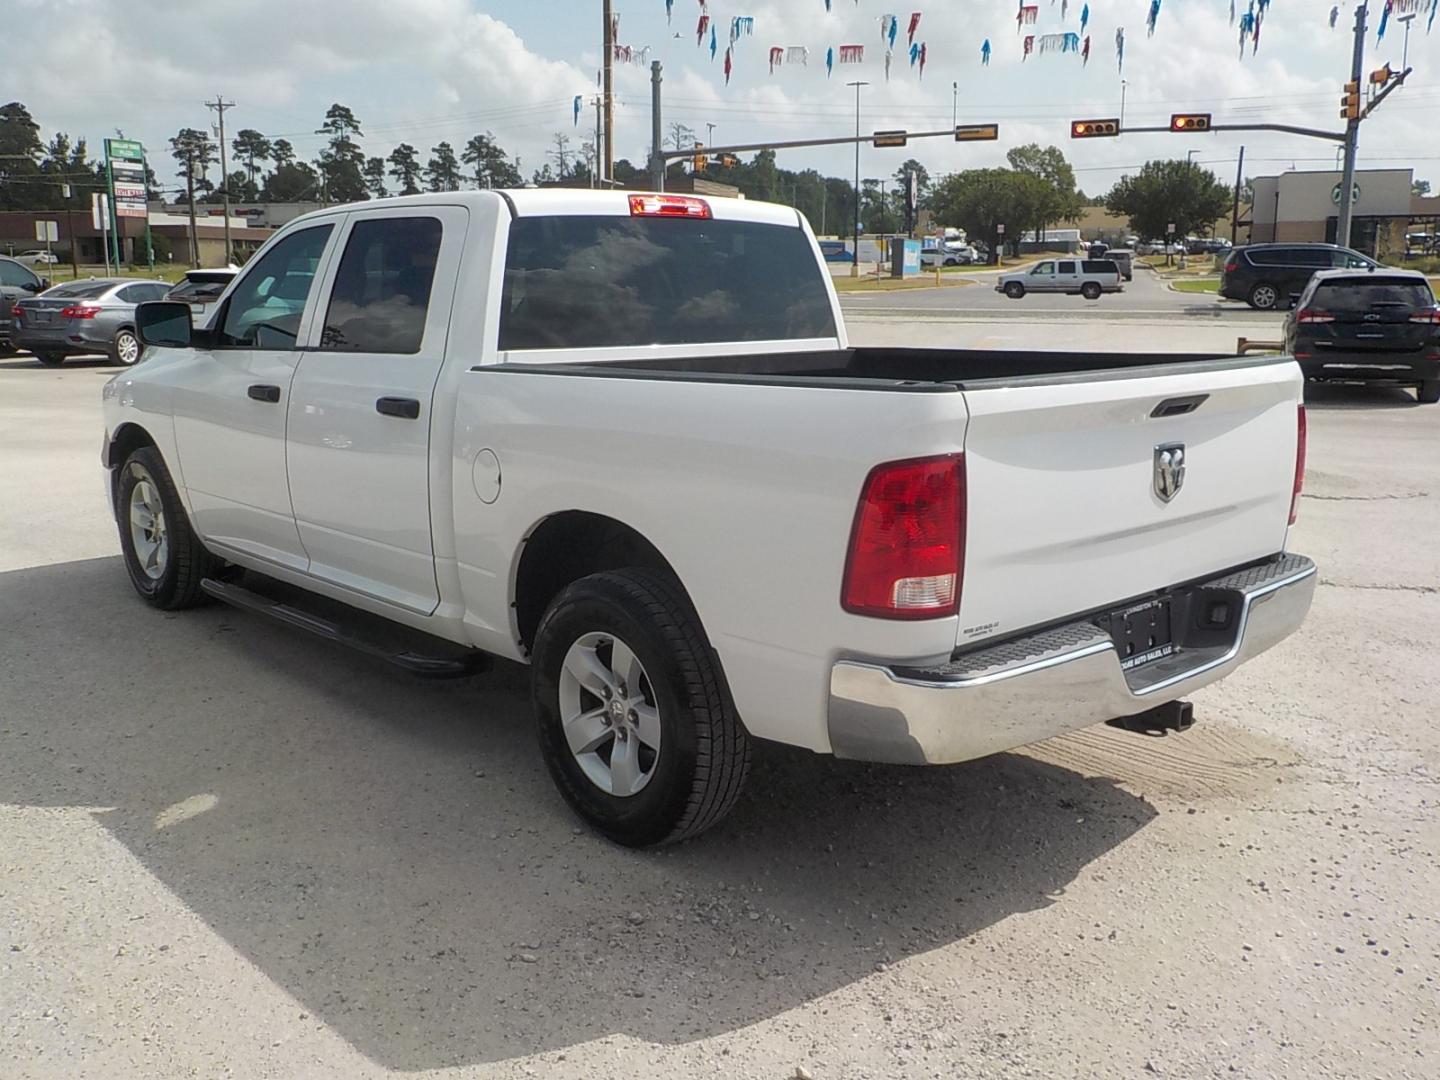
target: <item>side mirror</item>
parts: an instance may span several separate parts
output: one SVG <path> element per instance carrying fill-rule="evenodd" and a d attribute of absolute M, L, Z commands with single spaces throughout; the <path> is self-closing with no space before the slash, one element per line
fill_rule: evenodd
<path fill-rule="evenodd" d="M 143 345 L 173 348 L 185 348 L 191 346 L 193 333 L 191 311 L 188 305 L 179 301 L 146 301 L 137 306 L 135 318 L 137 331 Z"/>
<path fill-rule="evenodd" d="M 24 283 L 19 287 L 34 294 L 38 293 L 49 287 L 49 283 L 48 279 L 42 279 L 37 282 L 30 282 Z"/>

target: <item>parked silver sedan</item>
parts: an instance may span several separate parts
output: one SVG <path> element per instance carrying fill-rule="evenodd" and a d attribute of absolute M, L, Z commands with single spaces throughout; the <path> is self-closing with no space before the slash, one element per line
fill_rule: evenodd
<path fill-rule="evenodd" d="M 12 311 L 12 342 L 16 348 L 29 350 L 42 365 L 59 366 L 68 356 L 103 353 L 114 363 L 127 366 L 139 361 L 141 349 L 133 320 L 138 303 L 164 298 L 171 285 L 154 280 L 111 278 L 76 281 L 55 286 L 36 296 L 15 301 Z"/>

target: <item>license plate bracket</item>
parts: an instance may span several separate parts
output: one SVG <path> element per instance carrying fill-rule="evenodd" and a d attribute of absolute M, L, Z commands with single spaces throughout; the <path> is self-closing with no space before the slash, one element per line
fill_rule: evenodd
<path fill-rule="evenodd" d="M 1109 634 L 1120 658 L 1122 670 L 1130 670 L 1172 655 L 1175 650 L 1173 639 L 1171 597 L 1165 596 L 1100 615 L 1096 620 L 1097 625 Z"/>

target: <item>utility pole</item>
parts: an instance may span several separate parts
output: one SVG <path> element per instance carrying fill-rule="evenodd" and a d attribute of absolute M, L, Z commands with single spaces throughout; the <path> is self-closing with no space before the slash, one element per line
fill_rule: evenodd
<path fill-rule="evenodd" d="M 222 176 L 221 187 L 224 229 L 225 251 L 225 263 L 229 266 L 233 257 L 231 233 L 228 183 L 227 151 L 225 134 L 224 115 L 225 110 L 234 107 L 235 103 L 225 101 L 222 95 L 218 94 L 215 102 L 206 102 L 207 107 L 216 111 L 218 120 L 218 136 Z"/>
<path fill-rule="evenodd" d="M 652 110 L 651 124 L 652 128 L 652 153 L 650 165 L 651 185 L 655 192 L 664 192 L 665 160 L 663 153 L 662 107 L 662 65 L 659 59 L 651 62 Z"/>
<path fill-rule="evenodd" d="M 858 277 L 861 202 L 860 181 L 860 115 L 861 89 L 869 83 L 865 81 L 855 81 L 846 84 L 854 87 L 856 94 L 855 195 L 854 218 L 852 223 L 854 248 L 851 273 L 851 277 Z"/>
<path fill-rule="evenodd" d="M 198 241 L 197 233 L 194 182 L 194 153 L 195 149 L 193 143 L 186 142 L 186 176 L 189 228 L 190 263 L 192 268 L 199 268 Z"/>
<path fill-rule="evenodd" d="M 603 0 L 602 10 L 603 22 L 603 89 L 604 165 L 603 174 L 608 177 L 613 175 L 614 153 L 613 122 L 612 73 L 614 45 L 612 7 L 612 0 Z M 655 78 L 654 72 L 658 64 L 652 66 L 652 83 Z"/>
<path fill-rule="evenodd" d="M 1350 243 L 1353 217 L 1353 193 L 1360 117 L 1356 116 L 1347 119 L 1344 145 L 1344 162 L 1341 181 L 1341 189 L 1335 242 L 1342 247 L 1348 247 Z M 1358 85 L 1362 77 L 1363 58 L 1368 6 L 1367 0 L 1362 0 L 1356 7 L 1351 76 L 1351 80 Z"/>
<path fill-rule="evenodd" d="M 1232 210 L 1232 229 L 1231 242 L 1233 246 L 1238 244 L 1239 209 L 1243 179 L 1243 167 L 1245 151 L 1245 147 L 1241 145 L 1239 152 Z"/>
<path fill-rule="evenodd" d="M 594 186 L 598 188 L 607 187 L 607 179 L 602 173 L 601 165 L 603 128 L 602 123 L 602 102 L 598 94 L 594 102 L 596 109 L 596 118 Z"/>

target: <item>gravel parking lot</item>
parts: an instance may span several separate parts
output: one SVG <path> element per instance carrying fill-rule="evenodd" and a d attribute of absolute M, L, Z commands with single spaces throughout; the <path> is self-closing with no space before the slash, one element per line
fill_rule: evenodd
<path fill-rule="evenodd" d="M 1440 1074 L 1440 746 L 1436 641 L 1440 634 L 1440 406 L 1418 407 L 1409 391 L 1330 387 L 1311 391 L 1309 480 L 1292 546 L 1320 563 L 1322 580 L 1308 625 L 1277 649 L 1196 698 L 1196 727 L 1159 739 L 1103 727 L 959 767 L 925 770 L 843 763 L 773 746 L 762 749 L 745 799 L 723 828 L 681 848 L 646 854 L 615 848 L 578 829 L 549 782 L 530 733 L 523 670 L 511 667 L 462 683 L 420 682 L 222 606 L 166 616 L 142 606 L 127 583 L 99 481 L 100 387 L 112 370 L 80 361 L 51 371 L 23 357 L 0 360 L 0 840 L 0 1077 L 517 1077 L 1279 1077 L 1432 1078 Z M 1054 344 L 1055 321 L 1010 332 L 1035 348 Z M 1178 328 L 1165 347 L 1207 349 Z"/>

